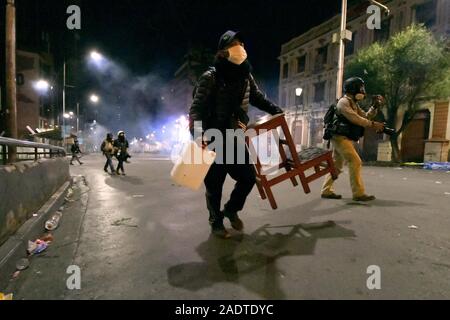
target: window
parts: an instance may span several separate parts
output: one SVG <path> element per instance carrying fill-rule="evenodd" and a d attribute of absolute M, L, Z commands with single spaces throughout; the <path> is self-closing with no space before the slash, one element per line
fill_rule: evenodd
<path fill-rule="evenodd" d="M 297 58 L 297 73 L 301 73 L 306 71 L 306 55 L 304 55 L 302 56 Z"/>
<path fill-rule="evenodd" d="M 416 6 L 415 14 L 417 23 L 423 23 L 426 27 L 430 28 L 434 26 L 436 24 L 437 6 L 437 2 L 436 0 L 432 0 Z"/>
<path fill-rule="evenodd" d="M 381 24 L 381 29 L 375 29 L 374 32 L 374 42 L 382 42 L 387 41 L 390 35 L 390 24 L 391 20 L 389 19 L 385 19 L 387 20 L 383 20 Z"/>
<path fill-rule="evenodd" d="M 327 45 L 317 49 L 317 52 L 314 70 L 317 72 L 323 70 L 326 63 L 327 63 L 328 53 L 328 45 Z"/>
<path fill-rule="evenodd" d="M 289 64 L 287 63 L 286 62 L 283 66 L 283 72 L 282 77 L 283 79 L 287 79 L 289 76 Z"/>
<path fill-rule="evenodd" d="M 347 43 L 346 42 L 345 51 L 345 56 L 348 56 L 353 54 L 355 49 L 356 36 L 357 34 L 355 31 L 353 34 L 353 39 Z"/>
<path fill-rule="evenodd" d="M 314 84 L 315 88 L 314 102 L 318 103 L 324 101 L 325 97 L 325 87 L 326 83 L 325 81 Z"/>

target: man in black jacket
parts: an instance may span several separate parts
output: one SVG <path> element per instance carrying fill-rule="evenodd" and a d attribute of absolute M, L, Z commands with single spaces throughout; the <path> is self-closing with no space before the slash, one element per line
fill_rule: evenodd
<path fill-rule="evenodd" d="M 280 108 L 268 100 L 258 87 L 251 73 L 252 69 L 248 60 L 241 34 L 233 31 L 228 31 L 220 39 L 217 53 L 213 68 L 211 68 L 200 77 L 195 91 L 193 104 L 190 109 L 190 125 L 191 133 L 195 136 L 200 135 L 209 129 L 216 129 L 223 133 L 230 129 L 234 130 L 241 129 L 245 130 L 249 120 L 248 114 L 249 103 L 271 115 L 283 113 Z M 216 161 L 212 166 L 205 180 L 207 205 L 210 215 L 209 221 L 214 235 L 227 239 L 231 237 L 224 226 L 223 221 L 226 216 L 235 230 L 242 231 L 244 226 L 238 215 L 243 208 L 246 200 L 256 182 L 254 169 L 250 163 L 248 154 L 245 154 L 245 163 L 241 164 Z M 221 204 L 223 185 L 228 174 L 237 182 L 229 200 L 225 205 L 225 209 L 221 212 Z M 226 150 L 230 150 L 230 146 L 223 145 L 222 155 L 226 158 Z M 234 145 L 234 150 L 241 149 Z"/>

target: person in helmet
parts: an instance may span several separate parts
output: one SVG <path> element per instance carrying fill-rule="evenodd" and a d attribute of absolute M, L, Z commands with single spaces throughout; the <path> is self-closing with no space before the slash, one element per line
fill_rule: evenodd
<path fill-rule="evenodd" d="M 241 33 L 228 31 L 220 37 L 214 65 L 200 77 L 194 93 L 194 99 L 189 113 L 191 134 L 195 136 L 195 132 L 202 134 L 209 129 L 214 129 L 221 132 L 224 137 L 228 131 L 244 130 L 249 121 L 248 110 L 250 104 L 265 112 L 275 115 L 283 112 L 280 108 L 266 98 L 259 88 L 252 74 L 252 68 L 248 59 Z M 233 229 L 243 231 L 244 225 L 238 214 L 244 208 L 246 200 L 256 182 L 254 168 L 247 160 L 242 164 L 234 160 L 232 163 L 217 160 L 211 167 L 205 179 L 207 208 L 209 212 L 209 220 L 213 235 L 226 239 L 230 239 L 230 234 L 224 225 L 224 218 L 229 219 Z M 236 184 L 229 201 L 225 204 L 223 212 L 221 209 L 222 193 L 227 174 L 235 180 Z M 222 160 L 226 159 L 225 150 L 237 147 L 236 143 L 232 146 L 226 142 L 222 151 Z M 247 153 L 244 158 L 249 158 Z M 201 127 L 195 125 L 201 123 Z M 238 152 L 234 152 L 235 157 Z"/>
<path fill-rule="evenodd" d="M 331 140 L 333 147 L 335 165 L 339 175 L 341 173 L 345 162 L 349 165 L 350 182 L 354 201 L 361 201 L 363 202 L 375 200 L 375 196 L 367 195 L 365 189 L 362 179 L 361 173 L 362 167 L 362 161 L 353 143 L 357 141 L 364 135 L 365 128 L 370 128 L 378 132 L 384 131 L 384 124 L 370 120 L 377 116 L 378 108 L 383 102 L 383 98 L 379 95 L 374 98 L 372 106 L 367 113 L 361 109 L 358 103 L 366 98 L 365 84 L 362 78 L 354 77 L 345 81 L 344 87 L 345 95 L 337 102 L 336 113 L 337 128 Z M 335 193 L 334 188 L 334 181 L 331 175 L 328 175 L 322 187 L 322 198 L 327 199 L 342 199 L 342 196 Z"/>
<path fill-rule="evenodd" d="M 106 138 L 103 142 L 101 146 L 101 150 L 106 158 L 106 162 L 104 166 L 104 170 L 107 174 L 108 172 L 108 166 L 110 169 L 112 174 L 114 175 L 116 171 L 115 172 L 114 166 L 112 160 L 114 152 L 114 142 L 113 135 L 112 133 L 108 133 Z"/>
<path fill-rule="evenodd" d="M 118 160 L 118 166 L 116 171 L 117 175 L 120 175 L 120 171 L 122 171 L 122 175 L 125 175 L 125 172 L 123 164 L 129 157 L 128 153 L 129 143 L 126 138 L 125 136 L 125 132 L 123 131 L 119 131 L 118 134 L 118 138 L 114 141 L 114 146 L 116 150 L 116 156 Z"/>

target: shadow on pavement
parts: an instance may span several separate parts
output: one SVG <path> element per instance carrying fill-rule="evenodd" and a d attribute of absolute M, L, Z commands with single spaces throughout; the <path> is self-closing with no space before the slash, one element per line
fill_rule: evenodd
<path fill-rule="evenodd" d="M 283 299 L 287 298 L 280 288 L 279 280 L 285 275 L 277 268 L 276 262 L 280 257 L 310 255 L 314 254 L 316 244 L 319 239 L 342 238 L 356 238 L 354 231 L 345 228 L 333 222 L 312 224 L 301 224 L 293 226 L 275 226 L 265 225 L 250 235 L 241 235 L 230 240 L 221 240 L 212 236 L 198 247 L 197 251 L 204 262 L 194 262 L 177 265 L 169 268 L 167 272 L 170 285 L 192 291 L 196 291 L 212 286 L 217 283 L 226 282 L 240 285 L 266 299 Z"/>
<path fill-rule="evenodd" d="M 347 205 L 354 206 L 358 206 L 377 207 L 405 207 L 420 206 L 424 206 L 424 204 L 422 203 L 407 202 L 394 200 L 383 200 L 377 199 L 372 202 L 368 202 L 362 203 L 364 202 L 347 201 Z"/>
<path fill-rule="evenodd" d="M 143 185 L 144 183 L 142 179 L 137 177 L 127 176 L 110 176 L 105 179 L 105 183 L 109 186 L 115 189 L 123 189 L 125 182 L 126 184 L 139 185 Z"/>

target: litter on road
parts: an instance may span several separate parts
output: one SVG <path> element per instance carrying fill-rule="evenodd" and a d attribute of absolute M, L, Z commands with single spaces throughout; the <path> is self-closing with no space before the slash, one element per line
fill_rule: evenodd
<path fill-rule="evenodd" d="M 419 228 L 419 227 L 414 225 L 412 225 L 407 228 L 414 230 L 420 229 Z"/>
<path fill-rule="evenodd" d="M 60 221 L 62 217 L 62 212 L 59 212 L 59 211 L 55 214 L 54 214 L 52 218 L 45 223 L 45 229 L 49 231 L 52 231 L 58 228 Z"/>
<path fill-rule="evenodd" d="M 20 259 L 16 264 L 16 268 L 18 271 L 22 271 L 27 269 L 30 265 L 30 261 L 28 259 L 24 258 L 25 259 Z"/>
<path fill-rule="evenodd" d="M 30 256 L 42 253 L 44 251 L 48 248 L 49 243 L 44 241 L 40 239 L 39 239 L 34 242 L 30 241 L 28 243 L 28 249 L 27 251 Z"/>

